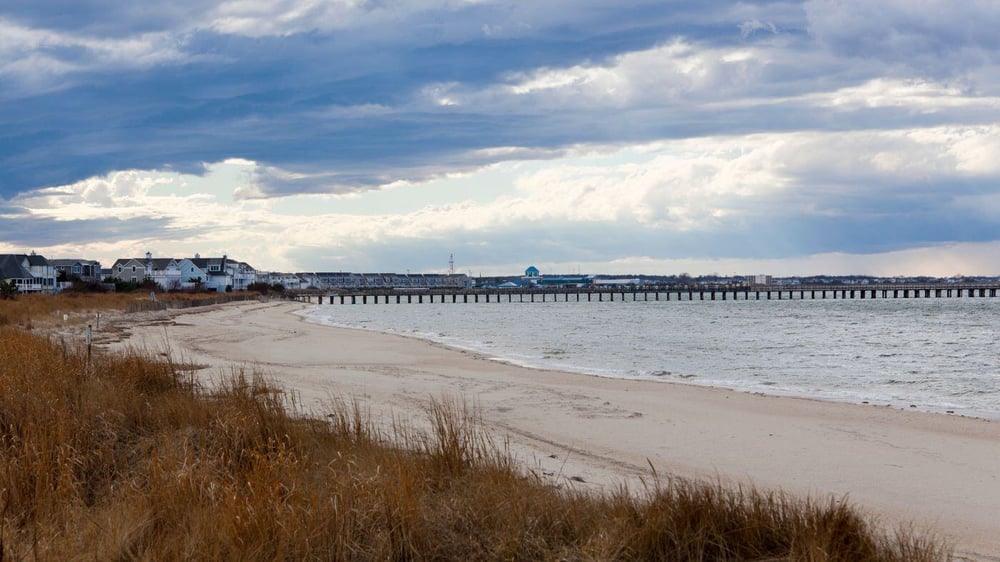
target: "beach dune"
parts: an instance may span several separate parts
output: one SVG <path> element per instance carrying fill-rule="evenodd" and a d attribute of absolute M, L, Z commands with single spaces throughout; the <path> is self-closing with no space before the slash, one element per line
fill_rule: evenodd
<path fill-rule="evenodd" d="M 498 441 L 508 438 L 511 450 L 529 470 L 564 485 L 600 488 L 624 482 L 634 486 L 654 468 L 658 474 L 715 479 L 816 497 L 844 497 L 889 525 L 912 522 L 917 530 L 932 530 L 953 543 L 960 557 L 1000 561 L 1000 422 L 878 407 L 759 395 L 662 382 L 622 380 L 518 367 L 412 338 L 309 324 L 293 313 L 302 304 L 277 302 L 231 305 L 177 315 L 171 321 L 132 322 L 127 328 L 131 336 L 111 347 L 133 346 L 172 353 L 173 358 L 209 367 L 201 372 L 208 379 L 236 366 L 256 368 L 296 395 L 305 409 L 321 416 L 333 397 L 362 400 L 376 415 L 419 422 L 430 398 L 458 398 L 476 407 Z"/>

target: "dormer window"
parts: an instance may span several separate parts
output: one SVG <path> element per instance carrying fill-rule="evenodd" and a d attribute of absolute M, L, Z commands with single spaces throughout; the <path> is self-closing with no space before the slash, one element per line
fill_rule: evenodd
<path fill-rule="evenodd" d="M 218 265 L 210 265 L 209 268 L 210 271 L 214 271 L 216 272 L 220 270 L 220 266 Z"/>

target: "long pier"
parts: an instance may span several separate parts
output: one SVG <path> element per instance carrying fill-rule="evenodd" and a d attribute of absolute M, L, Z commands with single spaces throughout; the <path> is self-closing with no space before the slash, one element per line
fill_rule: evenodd
<path fill-rule="evenodd" d="M 559 302 L 672 301 L 681 301 L 867 299 L 989 298 L 996 298 L 1000 289 L 1000 283 L 960 283 L 950 284 L 934 283 L 930 284 L 827 285 L 712 286 L 623 287 L 539 288 L 499 288 L 406 290 L 384 289 L 348 290 L 325 292 L 299 293 L 291 296 L 296 300 L 321 304 L 409 304 L 442 303 Z"/>

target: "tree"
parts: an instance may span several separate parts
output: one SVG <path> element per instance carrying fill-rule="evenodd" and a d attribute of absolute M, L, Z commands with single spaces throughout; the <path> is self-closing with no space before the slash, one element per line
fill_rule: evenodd
<path fill-rule="evenodd" d="M 12 299 L 16 299 L 19 293 L 18 289 L 14 280 L 8 280 L 6 281 L 0 282 L 0 299 L 5 300 Z"/>

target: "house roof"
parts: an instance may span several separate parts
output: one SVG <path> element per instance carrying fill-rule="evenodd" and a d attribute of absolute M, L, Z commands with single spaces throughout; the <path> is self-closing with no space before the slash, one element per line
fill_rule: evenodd
<path fill-rule="evenodd" d="M 224 265 L 227 258 L 202 258 L 186 258 L 191 262 L 198 267 L 202 269 L 207 269 L 211 265 Z"/>
<path fill-rule="evenodd" d="M 44 256 L 38 255 L 33 253 L 25 256 L 31 266 L 43 266 L 48 265 L 48 260 Z"/>
<path fill-rule="evenodd" d="M 23 255 L 8 254 L 0 255 L 0 279 L 24 279 L 33 277 L 29 271 L 22 266 L 23 262 L 27 256 Z"/>
<path fill-rule="evenodd" d="M 136 262 L 138 265 L 142 265 L 145 263 L 144 259 L 136 258 L 118 258 L 112 266 L 112 269 L 120 265 L 124 266 L 132 262 Z"/>
<path fill-rule="evenodd" d="M 96 265 L 100 262 L 93 260 L 67 258 L 69 259 L 49 259 L 48 261 L 49 265 L 56 267 L 79 265 Z"/>
<path fill-rule="evenodd" d="M 162 270 L 167 268 L 171 264 L 176 262 L 176 260 L 172 258 L 155 258 L 151 260 L 152 264 L 154 270 Z"/>

